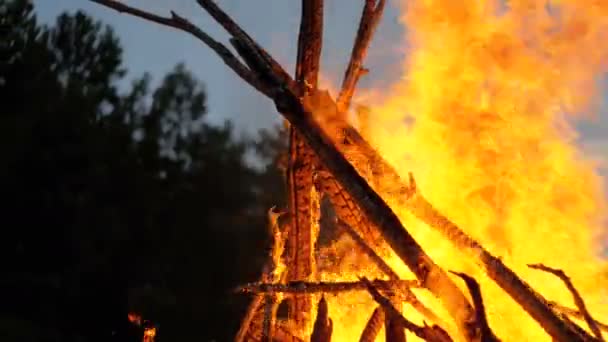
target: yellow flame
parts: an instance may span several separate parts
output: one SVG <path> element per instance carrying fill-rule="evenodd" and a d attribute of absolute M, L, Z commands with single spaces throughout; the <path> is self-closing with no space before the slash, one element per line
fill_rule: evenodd
<path fill-rule="evenodd" d="M 600 99 L 599 77 L 608 70 L 608 49 L 602 48 L 608 38 L 608 0 L 566 0 L 558 1 L 510 0 L 507 5 L 497 0 L 401 0 L 401 22 L 406 27 L 409 52 L 403 64 L 403 77 L 382 98 L 367 95 L 374 103 L 367 137 L 406 180 L 408 171 L 413 172 L 421 192 L 436 208 L 497 256 L 548 299 L 573 307 L 572 297 L 563 284 L 553 276 L 526 267 L 530 263 L 541 263 L 565 270 L 582 294 L 596 319 L 608 321 L 606 262 L 600 258 L 598 242 L 605 225 L 606 199 L 596 163 L 583 155 L 576 144 L 577 136 L 571 121 L 577 116 L 594 114 Z M 499 337 L 510 341 L 550 341 L 549 337 L 522 309 L 444 238 L 408 214 L 403 208 L 393 207 L 408 230 L 436 262 L 445 269 L 465 272 L 479 280 L 492 328 Z M 330 315 L 334 322 L 334 341 L 352 341 L 358 338 L 375 305 L 364 293 L 329 298 Z M 350 280 L 366 271 L 347 271 L 339 266 L 340 274 L 326 273 L 320 277 L 325 280 Z M 450 320 L 436 300 L 423 291 L 420 298 L 445 320 Z M 392 266 L 405 276 L 412 276 L 395 256 L 386 256 Z M 405 315 L 419 323 L 421 319 L 412 315 L 412 308 L 406 308 Z M 351 259 L 362 262 L 350 254 Z"/>

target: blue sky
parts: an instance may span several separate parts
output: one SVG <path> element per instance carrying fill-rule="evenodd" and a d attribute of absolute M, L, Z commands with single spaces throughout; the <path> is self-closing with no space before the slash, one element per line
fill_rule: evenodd
<path fill-rule="evenodd" d="M 191 71 L 206 84 L 209 97 L 210 119 L 218 123 L 230 118 L 239 130 L 253 131 L 279 123 L 279 117 L 270 101 L 247 86 L 236 76 L 207 48 L 186 34 L 107 9 L 86 0 L 34 0 L 40 20 L 44 22 L 52 22 L 58 14 L 64 11 L 82 9 L 99 20 L 114 27 L 125 48 L 125 63 L 130 72 L 130 77 L 138 76 L 147 71 L 157 80 L 179 62 L 184 62 Z M 219 0 L 219 4 L 286 67 L 292 71 L 296 52 L 297 31 L 299 23 L 300 1 L 274 0 Z M 353 0 L 327 0 L 325 7 L 325 37 L 322 64 L 323 74 L 336 84 L 340 80 L 349 55 L 361 9 L 359 5 L 353 7 Z M 361 86 L 386 85 L 400 75 L 399 63 L 403 53 L 394 42 L 400 42 L 403 32 L 397 20 L 397 11 L 389 4 L 371 47 L 367 65 L 372 72 L 361 81 Z M 187 17 L 219 40 L 226 42 L 228 37 L 216 23 L 192 0 L 131 0 L 128 4 L 164 15 L 171 9 Z M 588 152 L 608 160 L 608 113 L 601 113 L 595 121 L 578 124 L 582 137 L 581 142 Z"/>

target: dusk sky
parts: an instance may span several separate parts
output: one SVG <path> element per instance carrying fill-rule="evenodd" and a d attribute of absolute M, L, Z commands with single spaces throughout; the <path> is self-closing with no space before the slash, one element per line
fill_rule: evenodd
<path fill-rule="evenodd" d="M 206 84 L 209 97 L 210 118 L 217 123 L 230 118 L 239 130 L 244 129 L 251 133 L 260 128 L 269 127 L 280 120 L 270 101 L 245 84 L 226 67 L 217 56 L 199 42 L 187 34 L 109 10 L 86 0 L 34 0 L 40 20 L 49 23 L 62 11 L 81 9 L 115 29 L 124 47 L 125 63 L 130 72 L 130 79 L 149 71 L 156 82 L 177 63 L 182 62 L 201 80 Z M 295 61 L 297 32 L 299 23 L 300 1 L 292 0 L 219 0 L 219 4 L 232 16 L 263 46 L 267 48 L 290 72 Z M 325 36 L 322 65 L 322 74 L 334 84 L 339 82 L 349 56 L 361 9 L 361 5 L 353 6 L 353 0 L 328 0 L 325 6 Z M 392 83 L 400 74 L 400 60 L 404 53 L 401 48 L 403 30 L 397 19 L 398 12 L 392 5 L 394 1 L 390 1 L 369 53 L 367 65 L 372 72 L 361 81 L 361 87 L 380 87 Z M 195 0 L 130 0 L 128 4 L 160 14 L 167 14 L 171 9 L 187 17 L 217 39 L 227 43 L 228 37 L 216 23 L 197 5 Z M 602 112 L 593 121 L 579 124 L 583 144 L 590 153 L 608 160 L 608 113 Z"/>

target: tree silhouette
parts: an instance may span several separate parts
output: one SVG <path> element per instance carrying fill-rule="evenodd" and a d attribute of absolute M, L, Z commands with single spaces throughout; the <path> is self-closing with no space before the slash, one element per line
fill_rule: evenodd
<path fill-rule="evenodd" d="M 278 152 L 285 142 L 282 133 L 263 133 L 256 142 L 236 138 L 230 122 L 219 128 L 206 122 L 206 92 L 201 82 L 179 64 L 152 90 L 148 74 L 134 80 L 128 92 L 118 91 L 126 71 L 122 63 L 122 48 L 113 31 L 82 12 L 61 14 L 51 27 L 39 25 L 30 2 L 0 0 L 2 26 L 9 28 L 4 39 L 8 57 L 3 59 L 0 81 L 2 103 L 0 130 L 1 148 L 0 183 L 5 197 L 1 212 L 3 232 L 0 242 L 0 335 L 7 341 L 140 341 L 139 331 L 127 321 L 127 312 L 135 311 L 159 326 L 158 341 L 208 340 L 229 341 L 237 327 L 246 299 L 230 292 L 236 284 L 255 279 L 266 251 L 265 212 L 271 204 L 281 204 L 282 186 L 277 168 Z M 256 169 L 245 162 L 245 155 L 253 150 L 260 158 L 264 167 Z"/>

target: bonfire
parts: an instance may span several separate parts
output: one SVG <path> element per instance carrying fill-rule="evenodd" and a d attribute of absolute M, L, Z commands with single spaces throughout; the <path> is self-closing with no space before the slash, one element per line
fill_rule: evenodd
<path fill-rule="evenodd" d="M 602 341 L 608 318 L 606 264 L 596 252 L 605 204 L 601 181 L 593 164 L 578 151 L 565 113 L 588 113 L 597 97 L 596 74 L 607 71 L 608 52 L 598 50 L 608 34 L 608 2 L 600 1 L 493 1 L 410 0 L 403 6 L 401 20 L 407 27 L 408 53 L 404 64 L 405 76 L 388 90 L 355 92 L 359 79 L 369 72 L 364 66 L 367 50 L 387 4 L 382 0 L 366 0 L 343 81 L 335 98 L 318 86 L 323 33 L 323 0 L 303 0 L 295 76 L 289 73 L 212 0 L 197 0 L 198 4 L 229 33 L 233 51 L 175 12 L 162 16 L 110 0 L 90 0 L 110 8 L 192 34 L 212 50 L 242 79 L 272 101 L 290 128 L 286 178 L 289 194 L 289 208 L 269 210 L 269 231 L 274 241 L 259 283 L 245 284 L 237 290 L 253 297 L 235 340 L 242 341 L 441 341 Z"/>

